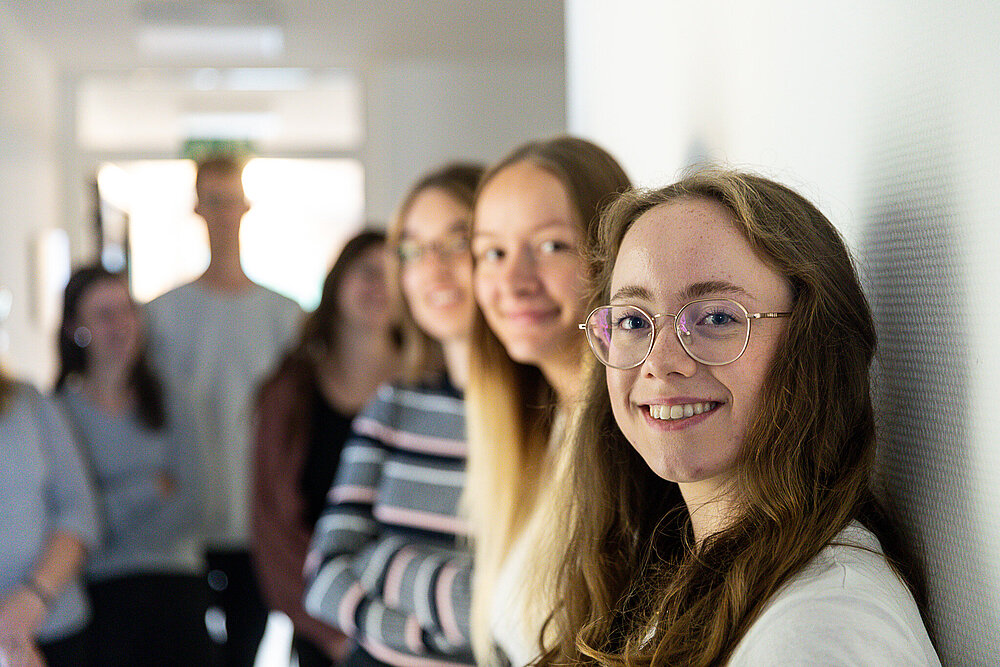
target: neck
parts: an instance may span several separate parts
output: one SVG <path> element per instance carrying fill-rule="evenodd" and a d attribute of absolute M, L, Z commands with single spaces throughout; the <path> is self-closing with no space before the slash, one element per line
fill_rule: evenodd
<path fill-rule="evenodd" d="M 717 480 L 707 480 L 699 482 L 680 483 L 679 487 L 690 516 L 696 544 L 700 547 L 706 538 L 725 529 L 728 525 L 732 523 L 736 508 L 732 499 L 719 484 Z"/>
<path fill-rule="evenodd" d="M 211 255 L 210 264 L 199 280 L 210 288 L 219 291 L 241 291 L 253 284 L 243 270 L 240 260 L 238 241 L 234 242 L 226 242 L 216 241 L 211 244 Z"/>
<path fill-rule="evenodd" d="M 469 346 L 467 338 L 458 338 L 442 342 L 445 366 L 450 382 L 459 389 L 464 390 L 467 384 L 469 369 Z"/>
<path fill-rule="evenodd" d="M 89 367 L 81 379 L 82 390 L 102 409 L 113 412 L 119 410 L 129 401 L 131 394 L 131 387 L 129 381 L 129 368 L 124 364 L 110 364 L 97 367 Z"/>
<path fill-rule="evenodd" d="M 578 394 L 581 376 L 581 364 L 578 356 L 571 359 L 560 359 L 538 365 L 546 379 L 556 391 L 558 402 L 560 408 L 568 406 L 576 400 Z"/>
<path fill-rule="evenodd" d="M 380 384 L 393 376 L 393 372 L 398 364 L 397 350 L 392 340 L 391 331 L 387 330 L 373 339 L 367 332 L 363 335 L 358 334 L 359 328 L 344 327 L 334 337 L 335 353 L 328 355 L 319 364 L 319 384 L 321 393 L 329 404 L 344 414 L 354 414 L 363 407 Z"/>

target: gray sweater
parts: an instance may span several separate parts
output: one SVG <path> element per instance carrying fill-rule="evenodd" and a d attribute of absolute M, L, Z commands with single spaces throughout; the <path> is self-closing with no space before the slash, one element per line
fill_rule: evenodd
<path fill-rule="evenodd" d="M 91 484 L 71 433 L 58 409 L 31 386 L 18 384 L 10 404 L 0 416 L 0 496 L 3 502 L 3 516 L 0 522 L 0 600 L 18 587 L 38 561 L 52 531 L 57 530 L 75 535 L 91 550 L 97 545 L 99 534 L 97 508 Z M 56 599 L 39 634 L 41 641 L 53 641 L 64 638 L 82 629 L 89 619 L 90 610 L 78 578 L 73 579 Z"/>
<path fill-rule="evenodd" d="M 102 412 L 79 390 L 67 384 L 57 395 L 77 436 L 96 483 L 105 524 L 102 545 L 91 557 L 87 569 L 89 579 L 97 581 L 128 574 L 197 574 L 202 570 L 202 548 L 198 537 L 203 516 L 203 471 L 191 428 L 185 426 L 178 409 L 168 410 L 168 423 L 162 430 L 154 431 L 140 423 L 134 411 L 112 416 Z M 163 473 L 174 481 L 173 493 L 164 494 L 158 480 Z"/>

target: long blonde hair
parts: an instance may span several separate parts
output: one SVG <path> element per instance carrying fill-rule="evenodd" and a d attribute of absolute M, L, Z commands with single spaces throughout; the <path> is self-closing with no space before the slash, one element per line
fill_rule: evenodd
<path fill-rule="evenodd" d="M 847 248 L 832 224 L 809 202 L 786 187 L 756 175 L 720 170 L 702 170 L 665 189 L 626 195 L 606 212 L 598 255 L 603 267 L 596 284 L 602 302 L 608 299 L 611 274 L 619 246 L 632 223 L 650 208 L 682 198 L 700 198 L 720 202 L 731 211 L 738 228 L 758 255 L 793 286 L 795 301 L 786 334 L 769 370 L 737 464 L 740 509 L 730 526 L 696 546 L 679 487 L 656 476 L 616 427 L 602 366 L 590 373 L 578 426 L 566 459 L 571 474 L 562 492 L 563 513 L 556 547 L 539 567 L 553 574 L 555 607 L 549 618 L 547 649 L 538 664 L 650 665 L 655 664 L 715 665 L 724 663 L 771 596 L 855 518 L 876 532 L 891 562 L 920 596 L 916 570 L 909 566 L 872 487 L 875 429 L 868 374 L 877 341 L 872 317 Z"/>
<path fill-rule="evenodd" d="M 479 662 L 486 663 L 493 646 L 489 620 L 495 582 L 511 545 L 533 513 L 541 488 L 557 399 L 556 392 L 537 367 L 513 361 L 477 309 L 470 349 L 470 373 L 466 396 L 469 451 L 467 483 L 464 505 L 471 521 L 474 537 L 475 565 L 472 606 L 473 645 Z M 527 161 L 555 175 L 566 190 L 585 235 L 585 247 L 595 240 L 601 210 L 631 185 L 622 168 L 607 152 L 587 140 L 566 136 L 530 142 L 514 150 L 486 173 L 480 184 L 480 193 L 498 173 L 515 164 Z"/>

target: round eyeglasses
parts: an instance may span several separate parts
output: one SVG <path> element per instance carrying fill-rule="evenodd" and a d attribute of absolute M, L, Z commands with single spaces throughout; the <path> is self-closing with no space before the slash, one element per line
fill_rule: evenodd
<path fill-rule="evenodd" d="M 397 255 L 402 264 L 416 264 L 433 252 L 440 261 L 449 261 L 469 252 L 470 246 L 468 235 L 459 233 L 451 233 L 439 239 L 423 243 L 411 238 L 403 238 L 398 242 L 396 250 Z"/>
<path fill-rule="evenodd" d="M 734 362 L 742 356 L 748 345 L 752 320 L 788 317 L 790 312 L 749 313 L 740 303 L 730 299 L 698 299 L 687 303 L 674 314 L 651 315 L 639 307 L 631 305 L 609 305 L 595 308 L 579 328 L 585 330 L 591 350 L 602 364 L 617 369 L 630 369 L 641 365 L 648 357 L 655 342 L 657 319 L 670 317 L 674 318 L 674 331 L 684 350 L 694 360 L 707 365 L 720 366 Z"/>

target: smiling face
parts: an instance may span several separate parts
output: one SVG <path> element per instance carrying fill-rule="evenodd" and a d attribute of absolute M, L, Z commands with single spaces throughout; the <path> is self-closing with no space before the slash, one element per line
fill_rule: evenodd
<path fill-rule="evenodd" d="M 411 246 L 421 249 L 418 256 L 402 260 L 400 276 L 402 291 L 414 321 L 429 336 L 441 342 L 463 339 L 469 337 L 474 309 L 472 290 L 472 262 L 467 244 L 470 209 L 441 188 L 431 187 L 416 196 L 403 219 L 400 246 Z"/>
<path fill-rule="evenodd" d="M 377 330 L 389 326 L 391 319 L 391 311 L 386 279 L 386 261 L 385 248 L 381 243 L 369 247 L 354 259 L 344 273 L 337 298 L 338 302 L 338 310 L 345 322 L 355 327 L 362 327 Z"/>
<path fill-rule="evenodd" d="M 123 281 L 112 279 L 102 279 L 93 283 L 81 297 L 78 305 L 75 327 L 85 327 L 91 333 L 91 340 L 87 348 L 87 365 L 88 371 L 97 367 L 115 366 L 121 364 L 132 365 L 138 357 L 142 344 L 142 329 L 137 310 Z"/>
<path fill-rule="evenodd" d="M 500 171 L 484 187 L 477 201 L 472 246 L 476 261 L 475 278 L 476 297 L 488 324 L 515 361 L 538 366 L 548 375 L 561 367 L 576 369 L 581 353 L 581 340 L 576 326 L 585 316 L 585 267 L 580 255 L 583 231 L 567 192 L 558 177 L 530 162 L 522 161 Z"/>
<path fill-rule="evenodd" d="M 673 330 L 673 318 L 658 318 L 656 340 L 648 357 L 640 366 L 626 370 L 607 368 L 607 384 L 615 418 L 625 436 L 659 477 L 680 483 L 687 499 L 692 492 L 705 499 L 714 498 L 730 477 L 757 406 L 760 389 L 786 326 L 786 319 L 753 320 L 748 347 L 739 359 L 724 366 L 709 366 L 696 361 L 686 353 Z M 651 208 L 637 219 L 623 238 L 612 274 L 610 303 L 636 305 L 651 314 L 676 313 L 681 306 L 695 298 L 729 298 L 743 304 L 750 313 L 792 310 L 793 294 L 787 281 L 755 255 L 728 209 L 718 202 L 703 199 L 681 199 Z"/>

